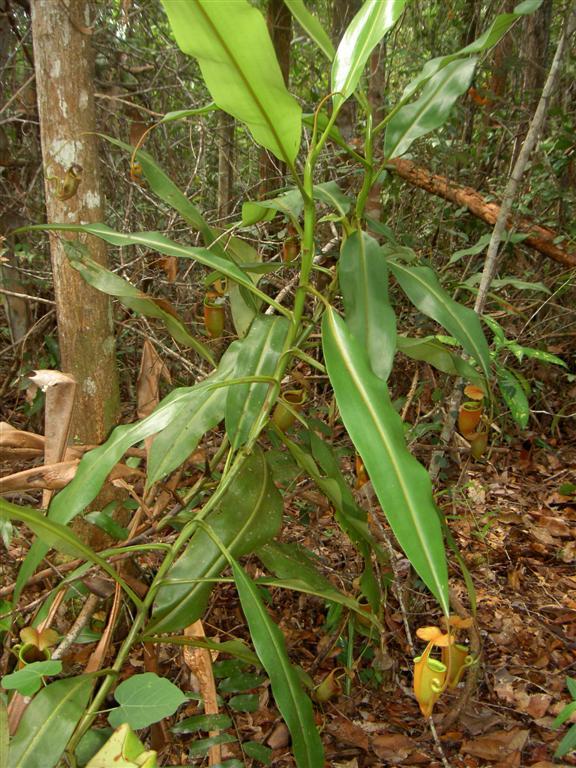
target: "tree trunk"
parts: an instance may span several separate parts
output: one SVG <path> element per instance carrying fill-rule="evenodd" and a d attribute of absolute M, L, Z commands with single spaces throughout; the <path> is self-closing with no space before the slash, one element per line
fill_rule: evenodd
<path fill-rule="evenodd" d="M 513 165 L 523 144 L 528 130 L 529 118 L 533 113 L 539 100 L 548 69 L 548 53 L 552 12 L 552 0 L 545 0 L 540 8 L 534 13 L 528 15 L 524 21 L 523 30 L 521 56 L 524 67 L 524 74 L 522 86 L 522 101 L 526 116 L 519 128 L 515 140 L 512 163 Z"/>
<path fill-rule="evenodd" d="M 95 115 L 93 95 L 93 64 L 88 2 L 84 0 L 69 0 L 65 3 L 52 0 L 35 0 L 32 4 L 32 26 L 38 103 L 44 170 L 47 222 L 69 224 L 99 222 L 103 219 L 95 130 Z M 85 444 L 100 443 L 117 421 L 119 409 L 119 392 L 111 308 L 109 297 L 90 287 L 70 265 L 63 246 L 64 239 L 80 241 L 88 248 L 90 256 L 102 265 L 107 262 L 106 246 L 101 239 L 68 233 L 50 233 L 50 244 L 57 313 L 61 368 L 75 377 L 78 386 L 71 433 L 75 440 Z M 80 175 L 80 184 L 72 177 Z"/>
<path fill-rule="evenodd" d="M 284 80 L 285 84 L 289 84 L 290 56 L 290 49 L 292 34 L 292 16 L 288 8 L 282 0 L 268 0 L 267 21 L 269 31 Z M 260 153 L 259 171 L 260 175 L 259 197 L 264 198 L 273 190 L 282 185 L 286 170 L 285 164 L 272 157 L 266 150 L 262 149 Z"/>
<path fill-rule="evenodd" d="M 222 220 L 232 215 L 233 203 L 234 167 L 235 133 L 235 122 L 233 117 L 222 111 L 219 116 L 219 136 L 220 142 L 218 164 L 219 175 L 218 180 L 218 218 Z"/>
<path fill-rule="evenodd" d="M 388 168 L 396 173 L 411 184 L 458 205 L 465 207 L 474 215 L 489 224 L 494 225 L 498 217 L 500 206 L 496 203 L 486 201 L 481 194 L 472 188 L 459 186 L 446 177 L 430 173 L 427 169 L 417 166 L 410 161 L 398 158 L 389 161 Z M 514 227 L 518 231 L 530 234 L 523 242 L 556 261 L 571 267 L 576 267 L 576 253 L 569 253 L 558 247 L 554 242 L 558 234 L 525 218 L 520 218 L 509 222 L 510 228 Z"/>

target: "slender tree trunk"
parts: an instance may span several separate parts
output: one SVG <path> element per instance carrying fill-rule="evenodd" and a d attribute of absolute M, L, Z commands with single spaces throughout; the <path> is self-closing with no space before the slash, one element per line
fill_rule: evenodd
<path fill-rule="evenodd" d="M 552 0 L 544 0 L 543 4 L 535 13 L 528 15 L 524 21 L 521 55 L 524 67 L 524 76 L 522 86 L 522 100 L 526 116 L 520 127 L 516 137 L 513 154 L 512 165 L 516 162 L 528 131 L 530 117 L 538 103 L 548 69 L 548 53 L 552 12 Z"/>
<path fill-rule="evenodd" d="M 289 84 L 290 56 L 290 49 L 292 34 L 292 16 L 288 8 L 282 0 L 268 0 L 267 21 L 269 31 L 284 80 L 285 84 Z M 259 169 L 260 173 L 259 196 L 262 198 L 267 196 L 269 192 L 281 186 L 286 172 L 285 164 L 275 159 L 264 148 L 260 154 Z"/>
<path fill-rule="evenodd" d="M 70 224 L 97 222 L 103 219 L 95 131 L 95 115 L 93 95 L 93 68 L 89 6 L 87 0 L 34 0 L 31 5 L 37 92 L 44 168 L 47 221 Z M 107 262 L 106 246 L 100 239 L 68 233 L 50 233 L 50 244 L 57 313 L 61 363 L 62 370 L 73 375 L 78 385 L 71 435 L 82 443 L 99 443 L 118 419 L 119 392 L 110 298 L 86 284 L 78 272 L 70 266 L 63 245 L 64 239 L 80 241 L 87 247 L 91 257 L 103 265 Z M 76 190 L 72 179 L 63 187 L 63 181 L 71 170 L 81 177 Z M 61 181 L 49 180 L 54 175 Z"/>
<path fill-rule="evenodd" d="M 235 135 L 235 123 L 234 118 L 222 111 L 219 116 L 219 136 L 220 140 L 218 164 L 219 171 L 218 186 L 218 215 L 219 219 L 224 219 L 232 214 L 233 204 L 234 169 Z"/>

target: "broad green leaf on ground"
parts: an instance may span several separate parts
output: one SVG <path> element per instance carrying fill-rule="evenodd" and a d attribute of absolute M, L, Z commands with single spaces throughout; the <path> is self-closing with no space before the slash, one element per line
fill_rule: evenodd
<path fill-rule="evenodd" d="M 446 345 L 439 340 L 432 336 L 414 338 L 398 335 L 397 340 L 398 351 L 413 359 L 427 362 L 434 367 L 443 372 L 453 376 L 459 376 L 473 383 L 481 384 L 484 380 L 472 365 L 455 353 Z"/>
<path fill-rule="evenodd" d="M 322 743 L 315 724 L 313 708 L 310 700 L 302 688 L 299 677 L 288 657 L 285 640 L 281 631 L 271 620 L 256 586 L 247 576 L 239 564 L 232 559 L 231 563 L 235 581 L 243 611 L 246 617 L 253 645 L 270 679 L 272 691 L 277 706 L 291 734 L 293 751 L 298 768 L 323 768 L 324 762 Z"/>
<path fill-rule="evenodd" d="M 167 329 L 173 338 L 180 343 L 193 349 L 206 360 L 214 366 L 214 359 L 208 348 L 201 342 L 192 336 L 186 328 L 184 323 L 171 306 L 165 300 L 147 295 L 121 277 L 115 274 L 79 250 L 75 243 L 64 240 L 65 248 L 71 264 L 82 276 L 87 283 L 102 292 L 115 297 L 124 305 L 137 312 L 147 317 L 153 317 L 162 320 Z"/>
<path fill-rule="evenodd" d="M 193 453 L 203 435 L 216 426 L 223 418 L 228 389 L 224 387 L 208 389 L 204 387 L 187 388 L 188 396 L 182 398 L 178 411 L 173 415 L 169 424 L 156 435 L 149 454 L 147 470 L 147 485 L 149 486 L 161 479 L 178 467 Z M 240 342 L 233 342 L 223 355 L 216 371 L 205 379 L 203 383 L 218 383 L 232 378 L 240 346 Z M 183 391 L 176 389 L 161 402 L 165 406 L 169 406 L 172 401 L 178 399 L 178 393 Z"/>
<path fill-rule="evenodd" d="M 281 497 L 274 484 L 264 454 L 258 449 L 245 460 L 241 469 L 227 490 L 217 510 L 208 515 L 205 522 L 230 552 L 236 556 L 246 554 L 263 545 L 277 534 L 281 525 L 283 505 Z M 211 581 L 220 575 L 226 564 L 226 558 L 203 527 L 197 529 L 186 548 L 169 572 L 156 597 L 151 623 L 146 629 L 147 633 L 158 633 L 179 630 L 201 617 L 213 585 Z"/>
<path fill-rule="evenodd" d="M 171 733 L 184 734 L 196 733 L 200 731 L 207 731 L 224 729 L 232 727 L 233 723 L 229 716 L 223 713 L 221 714 L 201 714 L 188 717 L 180 721 L 170 728 Z"/>
<path fill-rule="evenodd" d="M 289 328 L 289 324 L 286 318 L 279 317 L 257 316 L 253 322 L 247 335 L 241 344 L 234 375 L 239 377 L 250 376 L 273 376 L 284 347 Z M 253 426 L 257 421 L 271 384 L 252 382 L 231 387 L 227 394 L 225 416 L 226 431 L 232 447 L 238 448 L 245 443 Z"/>
<path fill-rule="evenodd" d="M 187 696 L 175 685 L 167 679 L 151 672 L 131 676 L 118 685 L 114 693 L 115 698 L 119 705 L 109 713 L 108 720 L 112 727 L 117 728 L 126 722 L 134 730 L 145 728 L 154 723 L 158 722 L 171 715 L 183 704 L 188 701 Z"/>
<path fill-rule="evenodd" d="M 428 81 L 420 97 L 415 101 L 400 108 L 387 125 L 384 143 L 384 155 L 388 160 L 401 155 L 408 150 L 414 140 L 431 132 L 443 125 L 447 119 L 456 101 L 469 88 L 477 62 L 476 56 L 462 60 L 458 59 L 447 65 Z"/>
<path fill-rule="evenodd" d="M 44 516 L 38 510 L 23 506 L 14 505 L 0 497 L 0 519 L 7 519 L 14 520 L 24 523 L 37 537 L 19 571 L 14 592 L 15 603 L 26 582 L 48 550 L 53 547 L 59 552 L 83 559 L 98 565 L 124 588 L 137 605 L 140 601 L 133 592 L 125 583 L 112 566 L 89 547 L 69 528 Z"/>
<path fill-rule="evenodd" d="M 16 671 L 3 677 L 0 682 L 1 686 L 8 690 L 16 690 L 24 696 L 32 696 L 43 686 L 43 677 L 59 675 L 62 670 L 62 662 L 58 660 L 48 660 L 26 664 L 23 668 Z"/>
<path fill-rule="evenodd" d="M 334 58 L 335 50 L 331 40 L 329 36 L 316 16 L 309 11 L 303 0 L 284 0 L 285 4 L 288 8 L 293 16 L 302 28 L 315 43 L 330 62 Z"/>
<path fill-rule="evenodd" d="M 426 82 L 440 70 L 459 57 L 482 53 L 497 44 L 514 22 L 518 20 L 521 16 L 530 14 L 539 8 L 544 0 L 526 0 L 517 5 L 511 13 L 497 15 L 487 31 L 474 41 L 455 53 L 428 60 L 421 71 L 406 87 L 402 95 L 402 99 L 408 98 L 415 93 L 418 88 Z"/>
<path fill-rule="evenodd" d="M 410 300 L 421 312 L 434 320 L 444 327 L 480 365 L 486 378 L 489 378 L 490 361 L 489 348 L 478 315 L 472 310 L 454 301 L 441 286 L 435 273 L 429 267 L 407 265 L 391 259 L 388 264 L 391 271 Z"/>
<path fill-rule="evenodd" d="M 509 409 L 512 417 L 516 423 L 521 429 L 525 429 L 528 423 L 530 411 L 527 396 L 521 383 L 515 374 L 510 369 L 499 366 L 497 370 L 497 379 L 499 388 L 503 398 Z"/>
<path fill-rule="evenodd" d="M 157 768 L 156 752 L 152 750 L 147 751 L 136 735 L 126 722 L 117 728 L 87 764 L 85 768 L 135 768 Z"/>
<path fill-rule="evenodd" d="M 365 232 L 357 231 L 346 239 L 339 260 L 338 275 L 344 303 L 347 325 L 356 339 L 367 351 L 372 369 L 382 380 L 387 380 L 392 366 L 396 345 L 396 318 L 388 298 L 388 272 L 386 259 L 377 241 Z"/>
<path fill-rule="evenodd" d="M 301 110 L 299 104 L 287 91 L 265 20 L 260 11 L 245 0 L 220 0 L 216 3 L 209 0 L 162 0 L 178 46 L 187 54 L 196 57 L 206 85 L 213 99 L 219 107 L 247 125 L 257 143 L 268 149 L 280 159 L 293 164 L 299 149 L 301 133 Z"/>
<path fill-rule="evenodd" d="M 20 231 L 64 231 L 85 232 L 99 237 L 112 245 L 123 247 L 131 245 L 140 245 L 167 255 L 194 260 L 249 289 L 252 293 L 274 307 L 282 314 L 288 314 L 287 310 L 279 305 L 257 288 L 248 276 L 237 266 L 228 259 L 220 256 L 205 248 L 200 248 L 184 246 L 174 242 L 158 232 L 142 232 L 122 233 L 114 230 L 103 223 L 87 225 L 77 225 L 55 224 L 35 225 L 24 228 Z"/>
<path fill-rule="evenodd" d="M 288 218 L 297 219 L 301 215 L 304 205 L 302 196 L 299 190 L 295 188 L 269 200 L 245 202 L 242 207 L 242 222 L 244 226 L 249 226 L 259 222 L 273 219 L 277 212 L 285 214 Z M 313 194 L 314 198 L 331 206 L 342 216 L 346 215 L 351 205 L 351 200 L 342 191 L 336 182 L 331 181 L 314 185 Z"/>
<path fill-rule="evenodd" d="M 323 318 L 322 337 L 325 362 L 344 424 L 366 468 L 383 510 L 399 543 L 416 571 L 437 599 L 445 614 L 449 613 L 447 565 L 439 516 L 433 500 L 431 482 L 425 469 L 409 452 L 405 444 L 402 423 L 392 405 L 386 384 L 371 371 L 366 353 L 350 334 L 344 321 L 329 307 Z"/>
<path fill-rule="evenodd" d="M 51 683 L 37 694 L 25 711 L 15 735 L 11 741 L 8 768 L 53 768 L 60 760 L 67 744 L 78 722 L 84 713 L 92 688 L 94 678 L 90 675 L 75 676 Z"/>
<path fill-rule="evenodd" d="M 403 11 L 407 0 L 366 0 L 347 28 L 338 46 L 332 65 L 331 88 L 335 110 L 355 91 L 371 52 L 393 26 Z"/>

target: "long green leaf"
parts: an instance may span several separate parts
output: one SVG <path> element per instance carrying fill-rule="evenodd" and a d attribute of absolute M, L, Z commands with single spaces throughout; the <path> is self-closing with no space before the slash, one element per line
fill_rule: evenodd
<path fill-rule="evenodd" d="M 282 353 L 289 328 L 289 323 L 285 318 L 257 316 L 253 322 L 247 335 L 243 341 L 238 357 L 236 375 L 240 377 L 247 376 L 272 376 Z M 254 382 L 230 388 L 227 395 L 225 419 L 226 431 L 233 448 L 239 448 L 247 439 L 251 429 L 261 410 L 270 388 L 270 384 Z"/>
<path fill-rule="evenodd" d="M 397 335 L 397 347 L 399 352 L 413 359 L 427 362 L 437 369 L 450 375 L 463 377 L 469 381 L 481 385 L 485 381 L 472 365 L 454 352 L 444 343 L 432 336 L 420 337 L 410 337 Z"/>
<path fill-rule="evenodd" d="M 276 212 L 283 213 L 290 218 L 298 218 L 303 210 L 304 204 L 300 190 L 294 188 L 271 199 L 260 201 L 249 201 L 244 203 L 242 209 L 242 222 L 244 226 L 250 226 L 261 221 L 267 221 L 273 219 Z M 314 198 L 334 207 L 343 217 L 351 207 L 351 200 L 342 191 L 336 182 L 330 181 L 314 185 L 313 192 Z"/>
<path fill-rule="evenodd" d="M 315 15 L 308 10 L 303 0 L 284 0 L 285 4 L 301 27 L 316 44 L 329 61 L 333 59 L 335 54 L 335 50 L 330 38 Z"/>
<path fill-rule="evenodd" d="M 83 714 L 92 689 L 93 679 L 92 675 L 82 675 L 61 680 L 52 683 L 40 691 L 25 711 L 11 744 L 8 764 L 9 768 L 52 768 L 58 763 L 71 736 L 80 718 Z"/>
<path fill-rule="evenodd" d="M 340 604 L 366 618 L 366 613 L 358 601 L 344 594 L 334 587 L 316 568 L 312 561 L 310 556 L 303 548 L 293 544 L 280 543 L 273 541 L 258 549 L 255 553 L 269 571 L 276 575 L 275 579 L 259 579 L 257 583 L 264 583 L 286 589 L 292 589 Z"/>
<path fill-rule="evenodd" d="M 511 370 L 499 365 L 497 372 L 497 379 L 499 388 L 503 398 L 510 410 L 512 417 L 521 429 L 525 429 L 529 421 L 530 411 L 528 399 L 520 381 Z"/>
<path fill-rule="evenodd" d="M 288 311 L 256 287 L 251 279 L 237 266 L 229 260 L 220 256 L 205 248 L 188 247 L 177 244 L 157 231 L 146 232 L 120 233 L 103 224 L 82 225 L 46 224 L 27 227 L 13 232 L 41 230 L 85 232 L 96 236 L 113 245 L 123 247 L 130 245 L 140 245 L 167 255 L 194 260 L 218 272 L 223 276 L 245 287 L 252 293 L 272 306 L 282 314 L 287 315 Z"/>
<path fill-rule="evenodd" d="M 52 500 L 47 518 L 63 525 L 68 523 L 88 506 L 97 496 L 107 476 L 128 448 L 150 436 L 156 434 L 181 417 L 186 408 L 197 400 L 198 392 L 211 391 L 220 384 L 209 377 L 205 381 L 192 387 L 176 389 L 166 397 L 148 417 L 139 422 L 120 426 L 114 429 L 106 443 L 85 454 L 80 463 L 74 479 Z M 48 546 L 38 539 L 32 545 L 18 573 L 14 595 L 19 595 L 26 582 L 35 570 L 48 550 Z M 227 351 L 221 362 L 222 370 L 226 370 L 228 365 L 227 355 L 236 355 L 236 347 Z"/>
<path fill-rule="evenodd" d="M 115 297 L 124 305 L 145 316 L 157 318 L 163 322 L 172 337 L 180 343 L 193 349 L 211 365 L 215 365 L 214 359 L 209 349 L 201 342 L 192 336 L 181 319 L 162 307 L 162 299 L 158 300 L 144 293 L 124 279 L 104 267 L 93 259 L 73 242 L 64 240 L 64 245 L 71 264 L 82 276 L 87 283 L 102 292 Z"/>
<path fill-rule="evenodd" d="M 245 615 L 254 647 L 270 678 L 272 691 L 277 705 L 291 734 L 294 755 L 298 768 L 323 768 L 324 762 L 322 743 L 315 725 L 314 715 L 311 701 L 303 690 L 297 672 L 289 661 L 284 637 L 280 630 L 271 620 L 255 585 L 247 576 L 237 562 L 231 560 L 232 569 L 243 611 Z"/>
<path fill-rule="evenodd" d="M 446 66 L 428 81 L 420 97 L 415 101 L 402 107 L 392 118 L 388 124 L 384 142 L 384 154 L 387 159 L 391 159 L 406 152 L 415 139 L 427 134 L 440 127 L 447 119 L 457 99 L 468 89 L 474 73 L 477 61 L 476 56 L 462 60 L 456 60 Z"/>
<path fill-rule="evenodd" d="M 426 82 L 439 71 L 453 61 L 463 56 L 482 53 L 497 44 L 510 28 L 521 16 L 530 14 L 539 8 L 544 0 L 526 0 L 517 5 L 512 13 L 506 13 L 498 15 L 485 33 L 468 45 L 454 53 L 429 60 L 424 66 L 421 71 L 406 87 L 402 96 L 403 100 L 409 98 Z"/>
<path fill-rule="evenodd" d="M 425 469 L 409 452 L 405 444 L 401 420 L 392 405 L 386 384 L 371 371 L 366 354 L 351 335 L 342 319 L 330 307 L 323 317 L 322 336 L 325 362 L 344 424 L 365 465 L 383 510 L 399 543 L 417 572 L 437 599 L 447 615 L 449 610 L 447 566 L 439 517 L 433 500 L 430 479 Z"/>
<path fill-rule="evenodd" d="M 206 523 L 231 552 L 237 556 L 248 553 L 261 546 L 277 534 L 281 525 L 283 504 L 282 499 L 274 484 L 264 454 L 259 449 L 246 459 L 240 472 L 226 492 L 218 510 L 207 516 Z M 210 581 L 218 577 L 226 565 L 226 558 L 203 527 L 195 532 L 186 549 L 169 572 L 157 595 L 150 625 L 146 628 L 146 632 L 162 632 L 175 631 L 189 625 L 202 615 L 213 585 Z"/>
<path fill-rule="evenodd" d="M 189 389 L 189 397 L 184 398 L 178 411 L 164 429 L 156 435 L 150 451 L 147 470 L 147 484 L 151 485 L 167 475 L 183 463 L 190 454 L 194 451 L 203 435 L 218 424 L 223 419 L 227 393 L 227 388 L 199 388 L 195 391 L 194 387 Z M 214 383 L 221 382 L 232 377 L 240 347 L 239 342 L 234 342 L 225 352 L 216 371 L 204 381 Z M 162 402 L 168 406 L 176 390 Z"/>
<path fill-rule="evenodd" d="M 413 266 L 390 260 L 389 267 L 410 300 L 420 311 L 443 326 L 481 366 L 485 377 L 489 379 L 490 358 L 488 345 L 478 315 L 470 309 L 453 300 L 441 286 L 433 270 L 423 266 Z"/>
<path fill-rule="evenodd" d="M 373 550 L 377 550 L 377 545 L 370 532 L 367 522 L 367 515 L 357 504 L 338 467 L 327 469 L 327 463 L 319 468 L 315 458 L 302 446 L 294 442 L 282 434 L 281 439 L 298 465 L 305 471 L 334 506 L 337 522 L 350 538 L 366 555 Z"/>
<path fill-rule="evenodd" d="M 165 202 L 177 211 L 188 224 L 202 233 L 206 247 L 210 245 L 215 239 L 216 235 L 198 209 L 180 190 L 156 162 L 151 155 L 143 150 L 137 150 L 136 159 L 141 164 L 143 173 L 152 191 Z M 120 140 L 105 134 L 97 134 L 102 138 L 114 145 L 132 154 L 134 150 L 132 146 Z M 194 112 L 194 109 L 185 112 Z"/>
<path fill-rule="evenodd" d="M 348 98 L 352 95 L 357 86 L 367 61 L 372 51 L 385 35 L 394 25 L 403 11 L 407 0 L 366 0 L 347 28 L 335 54 L 332 69 L 331 87 L 335 110 Z"/>
<path fill-rule="evenodd" d="M 373 371 L 383 380 L 387 380 L 393 362 L 396 345 L 396 318 L 388 298 L 388 272 L 386 260 L 377 241 L 366 233 L 357 231 L 346 239 L 340 257 L 338 271 L 346 315 L 346 321 L 354 337 L 367 351 Z"/>
<path fill-rule="evenodd" d="M 0 497 L 0 518 L 19 521 L 28 526 L 38 538 L 33 545 L 41 544 L 41 559 L 48 550 L 52 547 L 63 553 L 84 559 L 99 566 L 113 578 L 126 592 L 138 606 L 141 602 L 114 569 L 102 558 L 87 545 L 72 531 L 66 526 L 49 519 L 36 510 L 31 508 L 12 504 Z M 25 582 L 20 583 L 20 573 L 19 573 L 16 587 L 19 594 Z"/>
<path fill-rule="evenodd" d="M 244 0 L 221 0 L 214 2 L 207 0 L 162 0 L 178 46 L 186 53 L 197 58 L 206 85 L 213 99 L 219 107 L 247 125 L 257 143 L 267 148 L 279 158 L 293 164 L 299 149 L 301 133 L 301 108 L 287 90 L 262 13 Z"/>

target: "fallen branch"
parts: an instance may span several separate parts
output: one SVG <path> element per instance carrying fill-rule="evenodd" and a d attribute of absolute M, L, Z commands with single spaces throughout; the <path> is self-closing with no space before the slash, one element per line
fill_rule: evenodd
<path fill-rule="evenodd" d="M 396 158 L 389 161 L 387 168 L 415 186 L 442 198 L 459 206 L 465 207 L 474 215 L 490 225 L 495 225 L 502 207 L 497 203 L 488 201 L 475 189 L 458 185 L 447 177 L 436 174 L 405 159 Z M 551 259 L 570 267 L 576 267 L 576 253 L 567 252 L 554 243 L 558 235 L 551 230 L 538 225 L 526 218 L 507 217 L 506 227 L 529 235 L 523 242 Z"/>

